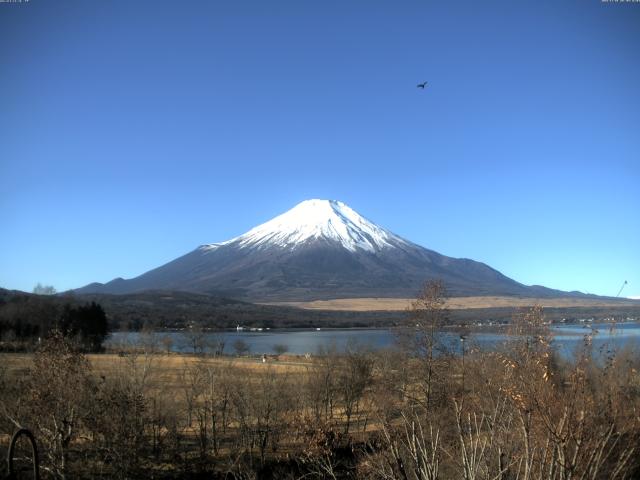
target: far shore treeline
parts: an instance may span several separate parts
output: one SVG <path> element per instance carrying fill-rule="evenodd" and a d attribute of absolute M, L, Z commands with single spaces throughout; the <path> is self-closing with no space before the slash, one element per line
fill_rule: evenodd
<path fill-rule="evenodd" d="M 0 350 L 29 350 L 53 329 L 61 330 L 65 335 L 76 338 L 86 351 L 100 351 L 109 331 L 125 331 L 181 329 L 195 325 L 214 330 L 234 328 L 238 325 L 272 328 L 308 328 L 313 327 L 334 328 L 375 327 L 386 328 L 402 325 L 406 318 L 406 311 L 344 311 L 310 310 L 285 306 L 255 304 L 218 296 L 183 292 L 146 292 L 124 295 L 76 295 L 69 293 L 54 295 L 40 295 L 0 289 Z M 596 319 L 637 317 L 640 313 L 640 307 L 621 305 L 617 307 L 569 307 L 545 308 L 546 319 L 557 322 L 564 318 L 567 322 L 589 317 Z M 449 325 L 465 325 L 481 321 L 491 321 L 495 323 L 509 323 L 516 310 L 512 307 L 476 308 L 449 311 Z"/>
<path fill-rule="evenodd" d="M 7 295 L 5 290 L 0 297 L 0 350 L 25 350 L 39 343 L 54 330 L 59 331 L 72 340 L 86 352 L 98 352 L 102 350 L 102 345 L 109 332 L 107 316 L 101 305 L 95 302 L 84 302 L 73 299 L 48 295 L 14 294 Z"/>
<path fill-rule="evenodd" d="M 206 329 L 219 330 L 234 328 L 238 325 L 268 328 L 352 328 L 356 327 L 385 328 L 402 325 L 406 318 L 406 311 L 336 311 L 308 310 L 285 306 L 255 304 L 217 296 L 183 292 L 146 292 L 124 295 L 76 295 L 68 293 L 56 295 L 40 295 L 0 289 L 0 350 L 29 350 L 52 329 L 61 330 L 65 335 L 76 338 L 86 351 L 100 351 L 102 342 L 110 331 L 125 331 L 183 329 L 195 325 Z M 547 320 L 572 322 L 578 319 L 591 317 L 595 319 L 614 318 L 619 320 L 640 315 L 640 307 L 622 305 L 618 307 L 586 307 L 544 308 Z M 477 308 L 449 311 L 448 320 L 449 325 L 464 325 L 481 321 L 491 321 L 498 324 L 509 323 L 516 311 L 513 307 Z"/>

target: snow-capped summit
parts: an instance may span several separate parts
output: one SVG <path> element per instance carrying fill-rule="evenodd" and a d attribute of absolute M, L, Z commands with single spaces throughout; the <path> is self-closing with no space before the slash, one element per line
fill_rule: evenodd
<path fill-rule="evenodd" d="M 312 199 L 301 202 L 288 211 L 252 229 L 246 233 L 221 244 L 203 245 L 203 249 L 214 249 L 225 244 L 236 244 L 244 248 L 249 247 L 266 248 L 272 246 L 294 249 L 311 241 L 318 240 L 335 241 L 348 250 L 354 252 L 359 249 L 372 252 L 406 243 L 403 239 L 366 219 L 341 201 Z"/>

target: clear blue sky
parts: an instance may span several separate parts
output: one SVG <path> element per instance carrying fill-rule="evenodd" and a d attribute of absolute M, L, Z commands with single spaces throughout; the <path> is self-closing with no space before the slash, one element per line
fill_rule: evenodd
<path fill-rule="evenodd" d="M 417 243 L 447 255 L 481 260 L 522 283 L 615 296 L 624 279 L 630 281 L 624 295 L 640 295 L 640 3 L 603 3 L 599 0 L 478 1 L 228 1 L 32 0 L 25 3 L 0 3 L 0 287 L 29 290 L 39 281 L 61 290 L 140 274 L 206 243 L 229 239 L 309 198 L 340 199 L 368 218 Z M 422 92 L 415 84 L 426 80 L 430 85 Z"/>

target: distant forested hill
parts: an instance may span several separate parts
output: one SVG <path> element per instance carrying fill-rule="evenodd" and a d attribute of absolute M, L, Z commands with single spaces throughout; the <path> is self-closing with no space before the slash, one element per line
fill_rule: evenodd
<path fill-rule="evenodd" d="M 137 330 L 145 326 L 155 329 L 182 328 L 194 324 L 216 329 L 234 328 L 238 325 L 275 328 L 346 327 L 389 327 L 407 322 L 408 316 L 404 311 L 370 311 L 366 312 L 307 310 L 294 307 L 254 304 L 222 297 L 182 292 L 156 291 L 122 295 L 96 294 L 44 296 L 0 289 L 0 341 L 5 337 L 43 335 L 67 308 L 75 309 L 95 303 L 104 310 L 110 330 L 126 329 Z M 622 306 L 616 307 L 585 307 L 545 308 L 545 314 L 548 320 L 573 319 L 588 317 L 603 318 L 614 317 L 621 319 L 629 316 L 640 317 L 640 306 Z M 489 320 L 503 323 L 509 321 L 517 310 L 513 307 L 475 308 L 463 310 L 451 310 L 448 315 L 450 324 L 472 323 Z"/>

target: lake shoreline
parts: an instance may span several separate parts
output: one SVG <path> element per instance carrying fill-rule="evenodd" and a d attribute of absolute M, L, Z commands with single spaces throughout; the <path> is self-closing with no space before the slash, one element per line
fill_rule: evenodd
<path fill-rule="evenodd" d="M 273 354 L 282 349 L 288 354 L 301 355 L 314 354 L 322 350 L 331 349 L 341 352 L 358 347 L 374 350 L 382 350 L 396 347 L 400 328 L 322 328 L 320 329 L 274 329 L 259 331 L 238 331 L 232 330 L 191 332 L 187 330 L 168 330 L 152 332 L 113 332 L 104 344 L 107 349 L 126 349 L 138 345 L 161 351 L 171 351 L 179 353 L 212 352 L 217 351 L 227 354 L 241 347 L 254 354 Z M 635 322 L 619 323 L 569 324 L 553 325 L 548 329 L 552 342 L 565 352 L 571 351 L 588 336 L 592 339 L 594 346 L 599 347 L 609 342 L 619 347 L 623 347 L 633 341 L 640 340 L 640 323 Z M 443 343 L 454 352 L 461 349 L 461 341 L 474 348 L 493 349 L 513 338 L 509 329 L 510 325 L 492 325 L 468 328 L 452 327 L 440 330 L 438 335 Z"/>

